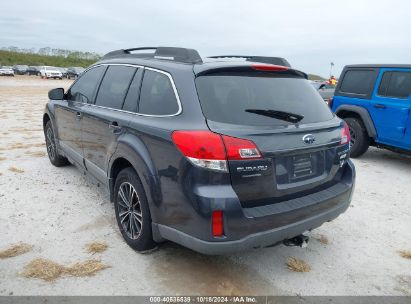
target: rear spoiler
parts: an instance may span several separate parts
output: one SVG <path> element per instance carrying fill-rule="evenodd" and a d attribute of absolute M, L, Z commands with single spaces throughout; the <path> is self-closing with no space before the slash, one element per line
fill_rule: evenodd
<path fill-rule="evenodd" d="M 203 66 L 195 66 L 194 71 L 197 77 L 207 75 L 219 75 L 223 74 L 228 75 L 236 75 L 240 74 L 249 75 L 263 75 L 272 74 L 272 76 L 309 79 L 306 73 L 288 67 L 269 64 L 263 64 L 259 63 L 255 64 L 238 64 L 238 61 L 237 64 L 230 64 L 218 66 L 207 68 Z"/>
<path fill-rule="evenodd" d="M 219 55 L 215 56 L 209 56 L 208 58 L 218 59 L 223 58 L 243 58 L 246 60 L 244 61 L 263 63 L 278 65 L 285 66 L 291 68 L 291 66 L 289 62 L 284 58 L 280 57 L 257 56 L 240 55 Z"/>

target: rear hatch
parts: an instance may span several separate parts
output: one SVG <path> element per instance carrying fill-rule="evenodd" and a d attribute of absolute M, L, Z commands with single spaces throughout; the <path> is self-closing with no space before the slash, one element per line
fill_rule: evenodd
<path fill-rule="evenodd" d="M 259 65 L 208 71 L 197 73 L 196 85 L 202 109 L 210 130 L 216 133 L 249 140 L 254 142 L 261 154 L 261 158 L 238 160 L 229 160 L 229 169 L 232 185 L 244 208 L 274 203 L 298 197 L 321 190 L 336 183 L 339 169 L 345 159 L 348 149 L 348 144 L 341 144 L 342 126 L 340 120 L 332 114 L 326 103 L 306 79 L 303 73 L 283 67 Z"/>

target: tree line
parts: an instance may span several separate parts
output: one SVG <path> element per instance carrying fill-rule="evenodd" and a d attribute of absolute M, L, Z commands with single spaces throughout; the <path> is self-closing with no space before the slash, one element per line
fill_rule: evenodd
<path fill-rule="evenodd" d="M 0 50 L 0 65 L 15 65 L 17 64 L 39 66 L 44 65 L 64 67 L 77 66 L 87 67 L 100 59 L 102 56 L 94 52 L 87 52 L 55 48 L 44 47 L 37 50 L 33 48 L 28 49 L 26 48 L 20 48 L 12 46 L 8 47 L 2 47 Z"/>

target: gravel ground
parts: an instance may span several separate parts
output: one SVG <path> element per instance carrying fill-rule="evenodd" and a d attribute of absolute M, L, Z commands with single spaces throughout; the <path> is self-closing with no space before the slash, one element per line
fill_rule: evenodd
<path fill-rule="evenodd" d="M 176 295 L 199 294 L 322 295 L 411 295 L 411 260 L 399 256 L 398 251 L 411 249 L 411 158 L 382 150 L 372 149 L 355 163 L 357 168 L 357 183 L 352 204 L 345 214 L 313 231 L 309 246 L 305 249 L 280 246 L 220 257 L 204 256 L 169 242 L 162 244 L 158 250 L 149 254 L 137 254 L 125 244 L 116 226 L 113 207 L 105 193 L 73 166 L 62 168 L 53 167 L 46 156 L 42 128 L 42 113 L 49 89 L 56 87 L 68 87 L 71 82 L 63 80 L 43 80 L 33 77 L 0 78 L 0 251 L 22 241 L 34 246 L 32 251 L 16 257 L 0 260 L 0 295 L 139 295 L 162 294 Z M 26 264 L 39 256 L 64 264 L 70 264 L 97 257 L 110 267 L 91 277 L 63 277 L 51 282 L 24 278 L 21 273 Z M 300 273 L 289 270 L 286 263 L 289 257 L 301 259 L 311 266 L 311 272 Z M 104 253 L 88 254 L 84 245 L 93 241 L 105 241 L 109 247 Z"/>

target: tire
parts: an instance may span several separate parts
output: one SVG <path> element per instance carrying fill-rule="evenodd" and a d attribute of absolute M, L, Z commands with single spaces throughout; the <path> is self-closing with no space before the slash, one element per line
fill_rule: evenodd
<path fill-rule="evenodd" d="M 45 135 L 46 145 L 48 156 L 50 161 L 54 166 L 59 167 L 66 166 L 70 164 L 68 160 L 64 156 L 60 155 L 56 146 L 54 131 L 52 127 L 51 121 L 47 121 L 44 131 Z"/>
<path fill-rule="evenodd" d="M 141 182 L 133 168 L 126 168 L 119 173 L 116 179 L 114 189 L 114 205 L 117 222 L 121 233 L 125 241 L 130 247 L 139 252 L 148 251 L 156 247 L 156 243 L 153 241 L 151 224 L 152 222 L 147 199 Z M 130 193 L 132 192 L 131 199 L 132 204 L 129 204 L 130 200 Z"/>
<path fill-rule="evenodd" d="M 353 117 L 349 117 L 344 119 L 348 125 L 350 130 L 350 135 L 351 139 L 350 144 L 351 148 L 350 151 L 350 155 L 353 159 L 359 157 L 365 153 L 368 149 L 370 142 L 368 134 L 361 120 Z"/>

